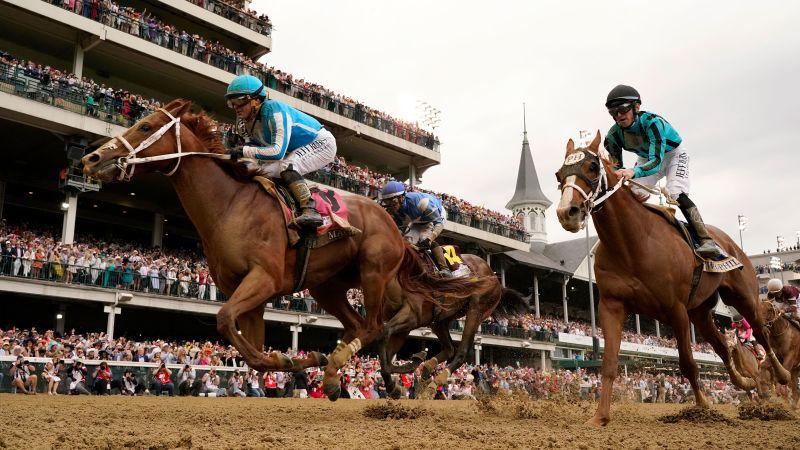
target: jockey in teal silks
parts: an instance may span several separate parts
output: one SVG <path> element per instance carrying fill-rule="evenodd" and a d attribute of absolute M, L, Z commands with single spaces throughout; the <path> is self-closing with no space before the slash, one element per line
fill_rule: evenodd
<path fill-rule="evenodd" d="M 665 119 L 651 112 L 640 111 L 641 98 L 637 90 L 630 86 L 618 85 L 608 94 L 605 106 L 615 122 L 605 138 L 604 145 L 614 162 L 617 175 L 629 179 L 636 179 L 639 183 L 653 186 L 662 178 L 666 177 L 667 189 L 671 197 L 676 200 L 684 216 L 696 233 L 700 242 L 697 253 L 704 258 L 711 259 L 719 257 L 721 253 L 719 248 L 709 233 L 696 206 L 688 197 L 690 184 L 689 173 L 689 154 L 680 135 Z M 623 169 L 622 149 L 637 154 L 638 159 L 633 169 Z M 647 196 L 646 192 L 634 187 L 634 192 L 639 196 Z"/>
<path fill-rule="evenodd" d="M 334 136 L 314 118 L 286 104 L 268 98 L 263 84 L 256 76 L 242 75 L 235 78 L 228 87 L 225 96 L 228 106 L 236 111 L 237 119 L 235 130 L 224 141 L 233 160 L 239 160 L 247 166 L 249 174 L 283 179 L 302 210 L 302 214 L 294 220 L 300 228 L 318 228 L 323 222 L 303 176 L 317 170 L 334 161 L 337 147 Z"/>
<path fill-rule="evenodd" d="M 443 250 L 435 240 L 442 232 L 445 219 L 442 205 L 440 200 L 431 194 L 419 192 L 407 192 L 403 183 L 396 181 L 390 181 L 384 187 L 381 194 L 381 204 L 388 212 L 402 223 L 409 223 L 404 232 L 404 238 L 421 250 L 430 249 L 438 267 L 440 275 L 448 278 L 452 276 L 444 256 Z"/>

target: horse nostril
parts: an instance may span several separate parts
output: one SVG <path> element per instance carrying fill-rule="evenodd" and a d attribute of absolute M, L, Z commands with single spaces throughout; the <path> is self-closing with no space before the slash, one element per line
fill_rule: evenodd
<path fill-rule="evenodd" d="M 89 155 L 86 162 L 95 163 L 99 162 L 100 158 L 98 154 L 97 153 L 93 153 Z"/>
<path fill-rule="evenodd" d="M 567 213 L 569 217 L 573 218 L 579 214 L 580 210 L 580 208 L 576 206 L 571 206 L 573 207 L 570 207 Z"/>

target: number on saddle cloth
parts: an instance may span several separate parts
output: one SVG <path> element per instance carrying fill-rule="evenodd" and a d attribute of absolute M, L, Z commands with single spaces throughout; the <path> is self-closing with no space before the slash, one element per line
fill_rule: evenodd
<path fill-rule="evenodd" d="M 448 264 L 448 270 L 454 271 L 458 270 L 463 261 L 460 257 L 460 252 L 455 245 L 446 245 L 442 246 L 444 257 Z"/>

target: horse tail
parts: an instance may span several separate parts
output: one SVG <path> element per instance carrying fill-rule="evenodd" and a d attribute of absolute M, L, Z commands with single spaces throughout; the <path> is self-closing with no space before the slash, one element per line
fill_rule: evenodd
<path fill-rule="evenodd" d="M 440 278 L 432 276 L 426 269 L 424 262 L 415 249 L 408 243 L 404 243 L 404 253 L 402 262 L 397 274 L 397 279 L 400 286 L 404 291 L 420 295 L 427 300 L 437 303 L 436 298 L 448 297 L 453 298 L 466 298 L 476 292 L 490 288 L 497 278 L 493 276 L 482 276 L 451 278 Z"/>
<path fill-rule="evenodd" d="M 522 315 L 530 311 L 530 302 L 531 296 L 524 297 L 516 290 L 508 288 L 503 288 L 500 301 L 494 311 L 494 316 L 509 318 L 515 316 Z"/>

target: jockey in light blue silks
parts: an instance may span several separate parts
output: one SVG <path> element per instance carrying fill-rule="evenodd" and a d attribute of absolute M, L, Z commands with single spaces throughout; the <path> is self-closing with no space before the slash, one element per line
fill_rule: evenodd
<path fill-rule="evenodd" d="M 249 75 L 236 76 L 230 84 L 225 95 L 228 106 L 236 111 L 237 119 L 235 130 L 224 141 L 233 160 L 239 160 L 247 166 L 249 174 L 283 179 L 302 210 L 302 214 L 294 222 L 302 228 L 318 228 L 323 222 L 303 176 L 319 169 L 334 161 L 337 148 L 334 136 L 314 118 L 286 104 L 268 99 L 263 83 L 256 77 Z"/>
<path fill-rule="evenodd" d="M 615 122 L 606 136 L 604 144 L 615 164 L 616 175 L 630 179 L 635 179 L 642 184 L 654 185 L 662 178 L 666 178 L 666 186 L 669 193 L 677 202 L 684 216 L 696 233 L 700 243 L 697 253 L 702 257 L 713 259 L 721 255 L 720 249 L 708 231 L 697 207 L 688 197 L 690 184 L 689 155 L 681 137 L 668 121 L 653 112 L 640 111 L 641 98 L 637 90 L 631 86 L 619 85 L 610 90 L 605 105 Z M 623 168 L 622 149 L 637 154 L 638 159 L 633 169 Z M 640 195 L 647 194 L 635 187 L 634 192 Z"/>
<path fill-rule="evenodd" d="M 430 249 L 439 268 L 440 275 L 448 278 L 452 276 L 444 256 L 443 250 L 435 240 L 443 230 L 443 225 L 445 220 L 444 211 L 440 200 L 431 194 L 419 192 L 407 192 L 403 183 L 396 181 L 390 181 L 384 187 L 381 194 L 381 204 L 397 221 L 409 224 L 403 232 L 405 240 L 415 245 L 421 250 Z"/>

